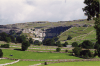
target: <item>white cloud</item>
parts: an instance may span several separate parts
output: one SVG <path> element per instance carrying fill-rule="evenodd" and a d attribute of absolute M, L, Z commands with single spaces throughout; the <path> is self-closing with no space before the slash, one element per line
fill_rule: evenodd
<path fill-rule="evenodd" d="M 40 21 L 60 21 L 64 20 L 65 21 L 69 20 L 82 19 L 86 18 L 86 16 L 84 16 L 84 14 L 82 10 L 83 7 L 84 9 L 85 4 L 82 2 L 85 0 L 66 0 L 66 2 L 65 4 L 65 0 L 0 0 L 0 24 L 7 24 L 14 23 L 25 22 Z"/>

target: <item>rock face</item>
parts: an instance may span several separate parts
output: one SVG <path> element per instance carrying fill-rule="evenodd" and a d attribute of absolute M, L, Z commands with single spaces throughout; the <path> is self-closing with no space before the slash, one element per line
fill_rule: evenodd
<path fill-rule="evenodd" d="M 22 32 L 25 33 L 30 33 L 35 35 L 36 36 L 32 38 L 35 40 L 37 40 L 42 41 L 43 39 L 44 36 L 45 38 L 45 32 L 40 29 L 23 29 Z"/>

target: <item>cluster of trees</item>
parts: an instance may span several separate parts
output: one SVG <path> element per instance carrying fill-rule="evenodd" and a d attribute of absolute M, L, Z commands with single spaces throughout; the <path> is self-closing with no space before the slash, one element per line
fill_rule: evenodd
<path fill-rule="evenodd" d="M 94 49 L 95 45 L 96 44 L 94 44 L 89 40 L 84 40 L 81 44 L 77 45 L 79 44 L 77 42 L 73 42 L 72 45 L 72 47 L 79 47 L 87 49 Z"/>
<path fill-rule="evenodd" d="M 0 48 L 1 47 L 2 48 L 9 48 L 9 44 L 1 44 Z"/>
<path fill-rule="evenodd" d="M 0 34 L 0 41 L 6 41 L 7 43 L 11 42 L 15 42 L 15 38 L 13 36 L 9 35 L 4 32 L 3 32 L 1 33 Z"/>
<path fill-rule="evenodd" d="M 75 47 L 73 50 L 73 51 L 75 54 L 74 55 L 78 57 L 87 58 L 92 58 L 96 56 L 89 51 L 91 50 L 86 49 L 88 50 L 81 50 L 83 49 L 79 47 Z"/>
<path fill-rule="evenodd" d="M 97 47 L 98 45 L 99 44 L 94 44 L 90 41 L 88 40 L 84 40 L 79 46 L 77 42 L 73 42 L 72 45 L 72 46 L 76 48 L 73 49 L 73 51 L 75 55 L 76 56 L 86 58 L 92 58 L 96 56 L 97 54 L 98 56 L 98 52 L 96 50 L 94 54 L 90 52 L 89 48 L 90 49 L 93 49 Z M 82 50 L 82 48 L 85 48 L 85 50 Z"/>
<path fill-rule="evenodd" d="M 63 44 L 62 45 L 60 41 L 56 41 L 53 39 L 48 38 L 46 39 L 42 42 L 44 44 L 42 45 L 52 46 L 65 47 L 68 45 L 68 42 L 66 42 Z"/>

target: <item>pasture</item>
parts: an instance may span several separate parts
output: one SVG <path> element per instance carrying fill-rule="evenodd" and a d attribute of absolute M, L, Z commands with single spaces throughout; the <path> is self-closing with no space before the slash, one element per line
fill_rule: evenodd
<path fill-rule="evenodd" d="M 100 65 L 100 61 L 86 61 L 82 62 L 69 62 L 57 63 L 46 65 L 44 66 L 99 66 Z"/>
<path fill-rule="evenodd" d="M 3 64 L 13 62 L 15 60 L 10 60 L 4 59 L 0 59 L 0 64 Z"/>
<path fill-rule="evenodd" d="M 71 53 L 54 53 L 46 52 L 48 53 L 44 52 L 38 52 L 24 51 L 14 50 L 6 49 L 2 49 L 3 53 L 4 53 L 3 57 L 13 58 L 18 59 L 37 59 L 35 60 L 39 59 L 43 60 L 44 59 L 82 59 L 74 56 L 71 56 Z M 12 54 L 14 56 L 9 56 Z"/>

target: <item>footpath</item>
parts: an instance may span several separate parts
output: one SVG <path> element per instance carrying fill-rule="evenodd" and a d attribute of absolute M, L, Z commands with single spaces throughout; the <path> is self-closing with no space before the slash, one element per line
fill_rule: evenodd
<path fill-rule="evenodd" d="M 3 66 L 12 64 L 16 63 L 20 61 L 20 59 L 18 59 L 18 60 L 13 62 L 2 64 L 0 64 L 0 66 Z M 7 59 L 5 58 L 0 58 L 1 59 Z"/>

